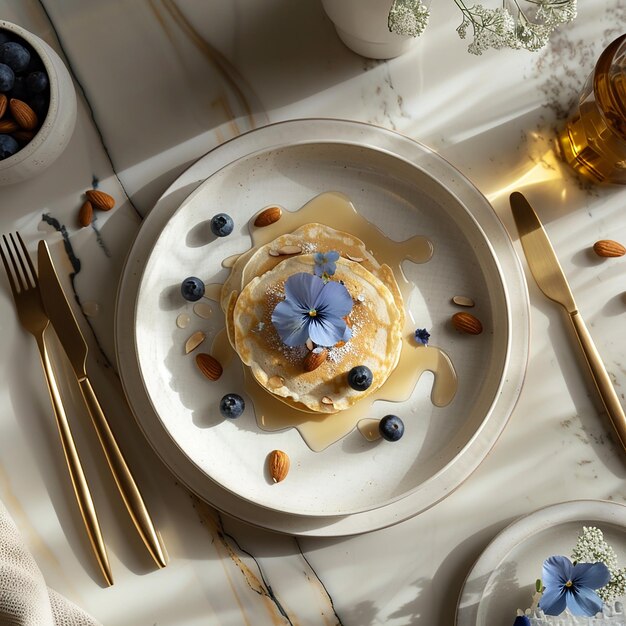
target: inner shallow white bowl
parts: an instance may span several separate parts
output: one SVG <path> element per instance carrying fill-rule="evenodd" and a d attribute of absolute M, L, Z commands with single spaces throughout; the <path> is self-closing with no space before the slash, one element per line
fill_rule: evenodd
<path fill-rule="evenodd" d="M 145 266 L 136 303 L 135 340 L 140 372 L 154 412 L 171 439 L 195 467 L 210 480 L 251 503 L 283 513 L 310 516 L 340 516 L 380 508 L 429 488 L 444 476 L 449 490 L 476 460 L 472 446 L 490 420 L 503 426 L 511 409 L 494 412 L 509 363 L 511 316 L 507 287 L 496 255 L 467 204 L 459 202 L 444 180 L 436 180 L 422 168 L 388 152 L 350 143 L 313 141 L 263 149 L 235 161 L 215 173 L 183 203 L 160 234 Z M 224 392 L 242 392 L 240 366 L 228 369 L 218 383 L 210 383 L 197 374 L 193 357 L 184 355 L 183 341 L 196 329 L 207 331 L 209 344 L 218 326 L 190 315 L 194 323 L 182 331 L 175 326 L 178 313 L 192 311 L 177 294 L 180 283 L 187 275 L 199 275 L 207 282 L 221 282 L 227 274 L 220 264 L 225 257 L 249 249 L 248 219 L 266 205 L 279 204 L 292 212 L 325 190 L 344 192 L 361 213 L 393 239 L 401 240 L 417 234 L 428 236 L 434 243 L 434 258 L 424 265 L 404 264 L 408 277 L 416 283 L 421 297 L 412 307 L 417 320 L 431 331 L 431 343 L 448 352 L 460 378 L 456 398 L 445 408 L 435 408 L 429 399 L 432 377 L 425 374 L 407 403 L 376 403 L 373 418 L 392 412 L 404 417 L 407 432 L 398 443 L 369 443 L 356 431 L 320 453 L 311 452 L 295 429 L 270 434 L 258 428 L 251 409 L 237 420 L 222 420 L 217 408 Z M 477 303 L 475 311 L 486 331 L 478 337 L 457 334 L 448 321 L 457 309 L 449 301 L 458 294 L 471 296 Z M 204 245 L 198 235 L 217 212 L 228 212 L 237 223 L 233 235 Z M 273 485 L 265 470 L 267 454 L 275 448 L 286 451 L 293 467 L 286 481 Z M 513 366 L 518 371 L 525 367 L 525 359 Z M 426 161 L 433 156 L 426 150 L 421 154 Z M 477 192 L 476 202 L 487 203 Z"/>

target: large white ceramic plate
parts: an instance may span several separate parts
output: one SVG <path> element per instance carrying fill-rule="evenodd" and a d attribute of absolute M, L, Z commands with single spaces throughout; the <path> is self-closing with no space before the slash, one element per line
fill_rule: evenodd
<path fill-rule="evenodd" d="M 596 526 L 602 531 L 606 540 L 615 550 L 620 566 L 626 565 L 626 506 L 613 502 L 594 500 L 579 500 L 549 506 L 519 519 L 502 531 L 484 551 L 468 575 L 459 598 L 456 619 L 456 626 L 487 626 L 512 624 L 518 608 L 524 610 L 530 606 L 537 578 L 541 578 L 541 568 L 544 560 L 551 555 L 563 555 L 569 557 L 583 526 Z"/>
<path fill-rule="evenodd" d="M 177 476 L 203 498 L 228 513 L 268 528 L 299 534 L 322 535 L 352 534 L 383 527 L 419 513 L 450 493 L 479 465 L 504 427 L 519 394 L 528 352 L 528 304 L 524 276 L 507 234 L 487 201 L 458 171 L 428 149 L 396 133 L 363 124 L 331 120 L 299 120 L 265 127 L 220 146 L 191 167 L 166 193 L 146 219 L 129 256 L 119 291 L 116 337 L 120 372 L 132 407 L 149 441 Z M 369 444 L 356 431 L 319 454 L 309 450 L 295 430 L 271 434 L 258 429 L 251 412 L 233 423 L 216 419 L 216 402 L 235 380 L 212 388 L 193 371 L 193 360 L 183 357 L 181 347 L 188 330 L 180 331 L 173 323 L 182 306 L 174 294 L 181 279 L 193 273 L 210 282 L 225 277 L 219 263 L 227 255 L 245 250 L 249 243 L 245 226 L 250 216 L 267 204 L 278 203 L 293 211 L 319 193 L 331 190 L 346 193 L 365 216 L 398 241 L 414 233 L 429 236 L 435 245 L 435 258 L 424 266 L 407 265 L 407 272 L 421 290 L 414 312 L 433 333 L 434 343 L 448 351 L 459 373 L 460 385 L 456 398 L 446 409 L 432 407 L 428 398 L 431 379 L 425 375 L 407 406 L 394 406 L 394 412 L 410 415 L 405 436 L 398 444 Z M 447 321 L 453 311 L 450 296 L 463 293 L 473 296 L 487 331 L 479 337 L 458 336 Z M 231 214 L 239 226 L 232 236 L 204 246 L 199 235 L 212 215 L 223 210 Z M 286 482 L 272 486 L 263 470 L 266 454 L 275 447 L 288 451 L 294 467 Z M 380 416 L 390 410 L 390 405 L 379 407 Z"/>

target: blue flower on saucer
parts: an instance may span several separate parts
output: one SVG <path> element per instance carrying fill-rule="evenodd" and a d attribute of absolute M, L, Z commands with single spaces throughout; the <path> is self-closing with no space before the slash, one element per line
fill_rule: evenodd
<path fill-rule="evenodd" d="M 567 608 L 574 616 L 593 616 L 602 610 L 603 603 L 600 597 L 594 591 L 603 587 L 610 581 L 610 573 L 606 565 L 602 562 L 592 563 L 579 563 L 573 564 L 566 556 L 551 556 L 543 562 L 542 581 L 545 589 L 538 605 L 546 615 L 559 615 Z"/>
<path fill-rule="evenodd" d="M 300 273 L 290 276 L 285 283 L 285 299 L 277 304 L 272 313 L 271 320 L 281 339 L 288 346 L 304 345 L 309 338 L 318 346 L 331 346 L 340 341 L 347 341 L 351 336 L 351 332 L 343 318 L 352 311 L 353 301 L 345 286 L 337 281 L 325 282 L 318 276 L 306 273 Z"/>

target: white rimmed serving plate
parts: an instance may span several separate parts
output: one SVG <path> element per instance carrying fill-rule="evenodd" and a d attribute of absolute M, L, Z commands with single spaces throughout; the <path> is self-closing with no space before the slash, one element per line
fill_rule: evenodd
<path fill-rule="evenodd" d="M 504 427 L 519 394 L 528 353 L 528 303 L 524 276 L 505 230 L 485 198 L 451 165 L 419 144 L 393 132 L 363 124 L 333 120 L 300 120 L 264 127 L 224 144 L 198 161 L 164 194 L 144 223 L 129 256 L 119 290 L 116 339 L 120 371 L 131 406 L 149 441 L 173 472 L 198 495 L 228 513 L 265 527 L 298 534 L 325 535 L 351 534 L 383 527 L 419 513 L 450 493 L 478 466 Z M 377 406 L 377 417 L 393 411 L 407 416 L 407 432 L 399 444 L 369 443 L 356 431 L 319 454 L 309 450 L 295 430 L 268 434 L 257 427 L 251 411 L 232 423 L 218 419 L 217 404 L 225 391 L 238 391 L 236 375 L 213 385 L 196 374 L 192 360 L 181 349 L 187 335 L 201 325 L 210 335 L 217 329 L 190 314 L 196 325 L 182 331 L 175 326 L 176 315 L 189 308 L 175 293 L 183 277 L 196 273 L 209 283 L 223 280 L 222 258 L 248 248 L 247 220 L 263 206 L 277 203 L 292 211 L 323 191 L 341 191 L 350 197 L 359 211 L 397 241 L 419 233 L 433 240 L 436 255 L 425 265 L 405 264 L 406 271 L 418 286 L 421 298 L 411 305 L 415 316 L 432 330 L 432 342 L 449 353 L 460 377 L 458 394 L 447 408 L 435 408 L 429 401 L 431 378 L 425 374 L 408 404 Z M 477 338 L 458 335 L 449 324 L 449 316 L 458 310 L 449 302 L 452 295 L 472 295 L 487 332 Z M 285 482 L 273 486 L 264 471 L 266 454 L 275 447 L 289 452 L 293 468 Z M 206 244 L 199 235 L 212 215 L 223 210 L 233 216 L 237 225 L 232 236 Z"/>

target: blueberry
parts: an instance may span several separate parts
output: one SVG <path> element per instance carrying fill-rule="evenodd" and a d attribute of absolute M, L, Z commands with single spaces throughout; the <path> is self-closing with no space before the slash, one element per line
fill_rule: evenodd
<path fill-rule="evenodd" d="M 5 92 L 9 91 L 13 88 L 15 77 L 13 70 L 6 64 L 0 63 L 0 92 Z"/>
<path fill-rule="evenodd" d="M 348 374 L 348 383 L 353 390 L 364 391 L 370 387 L 373 381 L 373 375 L 371 370 L 366 366 L 360 365 L 352 368 Z"/>
<path fill-rule="evenodd" d="M 528 617 L 524 615 L 520 616 L 516 616 L 513 626 L 531 626 L 531 623 Z"/>
<path fill-rule="evenodd" d="M 184 298 L 189 301 L 194 302 L 202 298 L 205 292 L 205 285 L 201 279 L 192 276 L 185 279 L 181 285 L 181 293 Z"/>
<path fill-rule="evenodd" d="M 9 99 L 13 99 L 13 98 L 24 101 L 28 98 L 28 91 L 26 85 L 25 78 L 20 76 L 16 76 L 13 87 L 10 91 L 6 94 Z"/>
<path fill-rule="evenodd" d="M 223 417 L 234 419 L 240 417 L 245 408 L 245 401 L 240 395 L 231 393 L 224 396 L 223 397 L 220 402 L 220 412 Z"/>
<path fill-rule="evenodd" d="M 404 430 L 404 425 L 402 421 L 398 416 L 392 415 L 387 415 L 380 420 L 379 427 L 379 431 L 381 435 L 385 440 L 394 442 L 398 440 L 403 436 Z"/>
<path fill-rule="evenodd" d="M 31 56 L 29 51 L 22 45 L 16 42 L 7 42 L 0 45 L 0 62 L 6 64 L 15 72 L 19 72 L 25 70 L 29 64 Z"/>
<path fill-rule="evenodd" d="M 10 135 L 0 134 L 0 160 L 7 158 L 15 154 L 19 150 L 19 146 L 16 140 L 12 137 Z"/>
<path fill-rule="evenodd" d="M 27 75 L 26 80 L 26 86 L 29 92 L 34 94 L 43 92 L 48 86 L 48 78 L 46 73 L 42 71 L 35 71 Z"/>
<path fill-rule="evenodd" d="M 45 94 L 39 93 L 32 96 L 27 99 L 27 102 L 31 107 L 38 117 L 41 122 L 44 119 L 48 109 L 48 100 Z"/>
<path fill-rule="evenodd" d="M 223 237 L 227 236 L 232 233 L 234 227 L 234 223 L 231 217 L 225 213 L 221 213 L 214 216 L 211 221 L 211 232 L 218 237 Z"/>
<path fill-rule="evenodd" d="M 0 30 L 0 45 L 10 41 L 11 37 L 11 35 L 5 31 Z"/>

